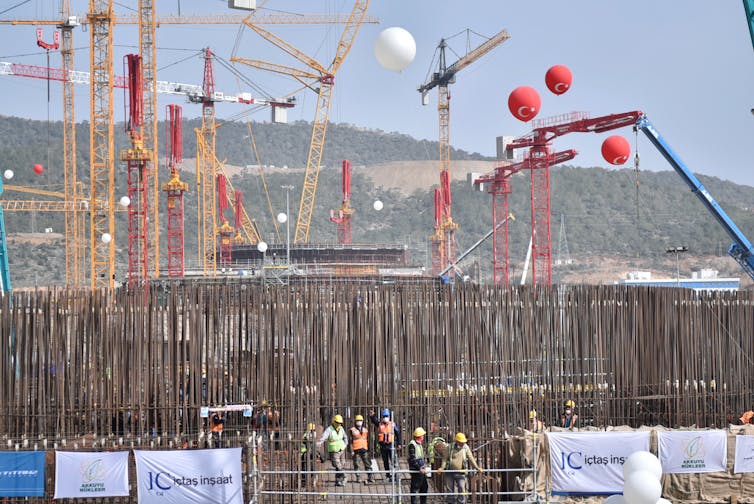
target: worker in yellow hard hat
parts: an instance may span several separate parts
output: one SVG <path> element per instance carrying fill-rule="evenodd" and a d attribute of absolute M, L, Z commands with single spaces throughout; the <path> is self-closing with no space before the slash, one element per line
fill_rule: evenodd
<path fill-rule="evenodd" d="M 309 475 L 315 468 L 314 464 L 316 453 L 315 445 L 316 429 L 316 425 L 310 422 L 307 426 L 307 428 L 303 435 L 300 447 L 301 459 L 301 478 L 302 486 L 306 486 L 307 480 Z"/>
<path fill-rule="evenodd" d="M 335 414 L 331 423 L 323 433 L 316 446 L 321 447 L 326 441 L 326 446 L 327 456 L 336 472 L 336 486 L 341 487 L 345 485 L 346 479 L 345 473 L 343 472 L 344 466 L 345 451 L 347 446 L 347 434 L 343 427 L 343 417 L 339 414 Z"/>
<path fill-rule="evenodd" d="M 560 426 L 566 429 L 573 430 L 577 428 L 578 416 L 575 412 L 575 408 L 576 404 L 573 400 L 567 400 L 564 404 L 564 410 L 561 416 Z"/>
<path fill-rule="evenodd" d="M 371 468 L 371 462 L 368 450 L 368 430 L 364 423 L 364 418 L 361 414 L 357 414 L 354 419 L 355 425 L 350 428 L 351 444 L 353 455 L 353 468 L 356 473 L 355 479 L 358 483 L 360 481 L 359 468 L 359 459 L 361 461 L 367 474 L 367 481 L 364 483 L 374 483 L 374 477 Z"/>
<path fill-rule="evenodd" d="M 545 427 L 543 422 L 539 418 L 536 410 L 533 409 L 529 411 L 529 425 L 528 430 L 534 433 L 538 433 L 543 432 Z"/>
<path fill-rule="evenodd" d="M 413 432 L 413 438 L 408 445 L 408 465 L 410 472 L 410 500 L 411 504 L 415 504 L 419 502 L 422 504 L 426 504 L 427 500 L 426 494 L 428 490 L 427 475 L 426 477 L 427 468 L 424 457 L 424 450 L 423 443 L 426 433 L 424 427 L 417 427 Z"/>
<path fill-rule="evenodd" d="M 454 439 L 454 443 L 449 446 L 445 455 L 442 470 L 441 472 L 444 474 L 446 491 L 453 494 L 448 496 L 447 502 L 452 503 L 465 504 L 466 500 L 466 474 L 470 465 L 480 473 L 485 472 L 477 463 L 472 452 L 467 443 L 468 441 L 466 435 L 462 432 L 458 432 Z"/>

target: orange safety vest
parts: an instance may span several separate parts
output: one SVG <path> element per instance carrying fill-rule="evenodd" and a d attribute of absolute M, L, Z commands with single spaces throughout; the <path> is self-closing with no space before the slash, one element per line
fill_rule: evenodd
<path fill-rule="evenodd" d="M 379 425 L 378 434 L 378 442 L 382 444 L 393 444 L 394 429 L 394 425 L 392 421 L 389 421 L 386 423 L 381 422 Z"/>
<path fill-rule="evenodd" d="M 362 449 L 368 449 L 368 431 L 365 427 L 361 427 L 361 430 L 357 427 L 351 427 L 352 441 L 352 448 L 354 451 Z"/>
<path fill-rule="evenodd" d="M 221 433 L 223 430 L 223 419 L 220 417 L 218 417 L 219 420 L 216 424 L 215 419 L 213 416 L 212 420 L 211 431 L 217 433 Z"/>

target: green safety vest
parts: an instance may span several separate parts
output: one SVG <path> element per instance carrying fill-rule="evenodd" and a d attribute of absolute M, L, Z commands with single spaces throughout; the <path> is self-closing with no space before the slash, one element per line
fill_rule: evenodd
<path fill-rule="evenodd" d="M 313 439 L 313 434 L 308 431 L 304 433 L 300 447 L 300 451 L 302 454 L 307 452 L 308 450 L 308 444 L 311 443 L 312 437 Z"/>
<path fill-rule="evenodd" d="M 328 453 L 339 452 L 345 450 L 346 446 L 346 435 L 345 431 L 341 425 L 337 431 L 331 426 L 329 428 L 330 432 L 327 441 L 327 445 L 326 445 Z"/>

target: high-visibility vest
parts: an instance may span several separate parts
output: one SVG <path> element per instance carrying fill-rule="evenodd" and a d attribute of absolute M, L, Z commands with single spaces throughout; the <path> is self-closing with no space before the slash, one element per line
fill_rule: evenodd
<path fill-rule="evenodd" d="M 337 430 L 330 426 L 329 429 L 329 433 L 327 441 L 327 449 L 328 453 L 339 452 L 345 450 L 346 446 L 346 434 L 344 429 L 340 426 Z"/>
<path fill-rule="evenodd" d="M 423 447 L 419 442 L 418 444 L 415 440 L 411 440 L 409 444 L 414 446 L 414 457 L 418 462 L 419 460 L 423 461 L 424 457 Z"/>
<path fill-rule="evenodd" d="M 368 449 L 368 430 L 364 427 L 359 428 L 357 427 L 351 427 L 352 444 L 352 448 L 354 451 L 362 449 Z"/>
<path fill-rule="evenodd" d="M 394 425 L 392 421 L 385 422 L 381 422 L 379 425 L 378 434 L 378 442 L 381 444 L 392 444 L 394 437 Z"/>
<path fill-rule="evenodd" d="M 309 448 L 308 446 L 312 443 L 313 435 L 310 431 L 308 431 L 304 433 L 300 447 L 300 451 L 302 454 L 308 452 Z"/>

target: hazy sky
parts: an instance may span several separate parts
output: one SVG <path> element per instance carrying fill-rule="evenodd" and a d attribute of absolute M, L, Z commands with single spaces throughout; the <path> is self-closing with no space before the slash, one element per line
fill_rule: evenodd
<path fill-rule="evenodd" d="M 535 2 L 498 0 L 372 0 L 368 13 L 379 18 L 381 25 L 365 25 L 337 76 L 331 120 L 434 140 L 438 137 L 437 91 L 431 93 L 429 106 L 422 107 L 416 87 L 426 80 L 438 41 L 468 29 L 489 37 L 505 27 L 512 38 L 458 74 L 456 83 L 451 86 L 451 142 L 455 147 L 494 156 L 496 135 L 524 135 L 530 127 L 512 117 L 506 108 L 509 91 L 524 84 L 538 88 L 544 102 L 539 118 L 584 110 L 595 116 L 638 109 L 643 111 L 693 171 L 754 186 L 751 155 L 754 137 L 754 52 L 741 2 L 636 0 L 629 2 L 591 0 Z M 240 36 L 237 26 L 164 26 L 158 29 L 158 79 L 201 84 L 203 63 L 196 54 L 207 45 L 228 60 L 237 42 L 237 56 L 264 59 L 294 66 L 302 66 L 247 29 Z M 0 75 L 1 114 L 43 119 L 61 117 L 60 85 L 53 84 L 49 108 L 45 82 Z M 374 40 L 381 29 L 399 25 L 414 34 L 418 54 L 412 65 L 400 74 L 380 68 L 373 55 Z M 267 27 L 328 66 L 342 27 L 281 27 Z M 34 26 L 1 26 L 0 31 L 0 60 L 46 65 L 45 53 L 36 47 Z M 582 166 L 606 166 L 600 155 L 600 144 L 606 135 L 572 134 L 555 140 L 554 149 L 576 148 L 580 155 L 571 163 Z M 272 12 L 348 13 L 354 2 L 342 0 L 269 0 L 264 6 Z M 0 11 L 22 2 L 0 18 L 54 17 L 58 0 L 6 0 Z M 159 0 L 160 12 L 228 13 L 227 0 Z M 544 85 L 544 72 L 555 63 L 569 66 L 575 78 L 571 90 L 563 96 L 551 95 Z M 240 66 L 243 73 L 273 95 L 281 95 L 298 87 L 294 81 Z M 115 70 L 123 74 L 122 55 L 136 51 L 136 30 L 119 26 L 116 31 Z M 642 135 L 638 138 L 642 170 L 671 170 Z M 288 114 L 290 119 L 312 120 L 316 96 L 310 91 L 297 94 L 299 106 Z M 88 70 L 88 32 L 76 30 L 76 69 Z M 240 88 L 229 72 L 217 68 L 217 90 L 236 93 Z M 88 119 L 87 86 L 78 86 L 76 115 L 78 121 Z M 465 36 L 450 39 L 449 64 L 466 51 Z M 217 107 L 218 117 L 230 117 L 243 110 L 238 105 L 222 104 Z M 122 0 L 114 5 L 117 13 L 132 10 L 136 1 Z M 116 119 L 123 120 L 122 92 L 117 91 Z M 85 13 L 88 1 L 72 0 L 74 12 Z M 184 116 L 197 116 L 199 106 L 185 104 Z M 160 119 L 166 103 L 182 103 L 177 97 L 162 97 Z M 60 66 L 59 54 L 51 53 L 51 66 Z M 617 131 L 635 143 L 630 128 Z M 257 120 L 268 120 L 268 111 L 251 116 Z M 483 41 L 477 37 L 470 40 L 472 47 Z M 53 38 L 48 26 L 44 38 Z"/>

